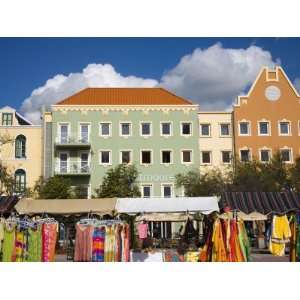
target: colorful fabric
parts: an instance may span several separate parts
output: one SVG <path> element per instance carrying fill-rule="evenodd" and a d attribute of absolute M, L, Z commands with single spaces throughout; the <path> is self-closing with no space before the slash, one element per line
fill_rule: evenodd
<path fill-rule="evenodd" d="M 300 261 L 300 225 L 297 225 L 297 231 L 296 235 L 297 233 L 296 244 L 296 255 L 297 261 Z"/>
<path fill-rule="evenodd" d="M 130 260 L 130 229 L 129 224 L 125 224 L 122 232 L 124 232 L 124 240 L 122 246 L 123 250 L 122 251 L 122 261 L 125 262 L 129 262 Z"/>
<path fill-rule="evenodd" d="M 164 253 L 164 261 L 167 262 L 184 262 L 184 256 L 179 254 L 177 251 L 173 250 L 166 250 Z M 197 260 L 198 262 L 199 255 L 198 251 L 197 254 Z"/>
<path fill-rule="evenodd" d="M 55 258 L 55 251 L 57 236 L 57 231 L 58 227 L 57 223 L 44 223 L 42 226 L 42 261 L 45 262 L 53 262 Z"/>
<path fill-rule="evenodd" d="M 104 258 L 105 262 L 114 262 L 115 258 L 115 226 L 113 225 L 108 225 L 110 226 L 106 226 L 105 240 L 104 251 Z"/>
<path fill-rule="evenodd" d="M 15 224 L 10 223 L 6 223 L 4 227 L 4 239 L 2 249 L 2 261 L 5 262 L 11 262 L 15 260 Z"/>
<path fill-rule="evenodd" d="M 105 234 L 105 228 L 95 228 L 93 234 L 93 238 L 92 257 L 92 261 L 95 262 L 103 262 L 104 260 L 104 252 Z"/>
<path fill-rule="evenodd" d="M 217 219 L 214 224 L 212 238 L 213 247 L 212 248 L 212 261 L 215 262 L 224 262 L 228 261 L 225 242 L 224 241 L 226 240 L 223 235 L 223 229 L 222 231 L 221 220 Z"/>
<path fill-rule="evenodd" d="M 199 260 L 199 252 L 195 251 L 191 251 L 187 252 L 184 256 L 184 261 L 187 262 L 198 262 Z"/>
<path fill-rule="evenodd" d="M 122 260 L 122 240 L 121 233 L 123 229 L 123 227 L 122 225 L 118 225 L 116 226 L 115 235 L 115 257 L 114 261 L 117 262 L 123 261 Z"/>
<path fill-rule="evenodd" d="M 2 252 L 2 248 L 4 237 L 4 222 L 3 224 L 2 220 L 0 220 L 0 253 Z"/>
<path fill-rule="evenodd" d="M 146 223 L 141 223 L 139 224 L 138 224 L 137 228 L 139 239 L 145 239 L 147 238 L 148 228 L 148 224 Z"/>
<path fill-rule="evenodd" d="M 41 262 L 42 260 L 42 232 L 41 225 L 38 225 L 37 229 L 33 229 L 29 228 L 28 231 L 28 256 L 27 261 L 30 262 Z"/>
<path fill-rule="evenodd" d="M 24 231 L 18 231 L 16 232 L 15 241 L 15 261 L 17 262 L 21 262 L 26 261 L 27 257 L 26 256 L 26 235 Z"/>
<path fill-rule="evenodd" d="M 290 220 L 291 237 L 290 240 L 290 249 L 289 258 L 291 262 L 296 262 L 297 257 L 296 256 L 296 246 L 297 240 L 296 242 L 297 236 L 297 228 L 296 219 L 295 215 L 293 215 Z"/>
<path fill-rule="evenodd" d="M 75 248 L 74 261 L 81 262 L 88 262 L 92 260 L 92 253 L 93 237 L 94 227 L 90 225 L 85 225 L 77 224 L 76 227 L 76 233 Z"/>
<path fill-rule="evenodd" d="M 269 246 L 270 253 L 276 256 L 284 256 L 285 252 L 285 245 L 289 240 L 291 236 L 291 232 L 288 219 L 286 215 L 282 216 L 273 216 L 272 229 L 271 233 L 272 232 L 270 241 Z"/>

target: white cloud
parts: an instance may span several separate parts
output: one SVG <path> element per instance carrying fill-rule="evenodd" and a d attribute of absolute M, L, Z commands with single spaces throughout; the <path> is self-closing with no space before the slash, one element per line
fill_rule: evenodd
<path fill-rule="evenodd" d="M 296 78 L 293 83 L 294 86 L 300 95 L 300 78 Z"/>
<path fill-rule="evenodd" d="M 275 64 L 280 64 L 279 60 L 274 61 L 270 52 L 266 51 L 259 47 L 252 45 L 246 49 L 228 49 L 224 48 L 218 43 L 206 49 L 195 49 L 192 54 L 189 54 L 181 58 L 180 62 L 171 70 L 166 73 L 162 78 L 161 85 L 181 96 L 183 96 L 201 105 L 201 109 L 226 109 L 233 103 L 238 95 L 244 92 L 255 79 L 262 66 L 274 67 Z"/>
<path fill-rule="evenodd" d="M 146 79 L 134 76 L 124 76 L 119 73 L 117 73 L 113 66 L 109 64 L 90 64 L 85 68 L 83 69 L 81 73 L 72 73 L 66 76 L 64 75 L 57 75 L 50 79 L 42 86 L 35 89 L 27 99 L 25 99 L 21 107 L 21 111 L 24 115 L 27 118 L 35 123 L 40 123 L 40 111 L 43 105 L 47 106 L 57 102 L 87 87 L 152 87 L 158 84 L 158 81 L 151 79 Z"/>
<path fill-rule="evenodd" d="M 273 60 L 270 52 L 266 51 L 259 47 L 252 45 L 245 49 L 227 49 L 218 43 L 206 49 L 197 48 L 192 53 L 182 57 L 178 64 L 172 69 L 166 72 L 162 77 L 160 82 L 154 79 L 147 79 L 134 76 L 124 76 L 117 72 L 111 64 L 90 64 L 79 73 L 72 73 L 68 75 L 57 75 L 50 79 L 42 86 L 34 90 L 30 96 L 23 103 L 21 107 L 21 112 L 29 119 L 36 123 L 40 121 L 40 110 L 43 105 L 50 105 L 71 95 L 86 87 L 151 87 L 160 85 L 179 95 L 187 98 L 200 104 L 202 110 L 209 109 L 213 110 L 222 109 L 228 109 L 235 100 L 238 95 L 244 92 L 247 87 L 253 82 L 262 66 L 267 66 L 271 67 L 281 62 L 278 60 Z"/>

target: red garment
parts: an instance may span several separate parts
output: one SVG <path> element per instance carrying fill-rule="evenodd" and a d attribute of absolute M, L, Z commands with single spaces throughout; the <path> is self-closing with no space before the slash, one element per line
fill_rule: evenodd
<path fill-rule="evenodd" d="M 48 224 L 46 223 L 42 225 L 42 261 L 45 262 L 50 262 L 54 261 L 55 257 L 55 251 L 57 236 L 57 226 L 59 226 L 55 223 L 50 223 Z"/>
<path fill-rule="evenodd" d="M 122 259 L 122 261 L 129 262 L 130 260 L 130 229 L 129 224 L 125 224 L 124 229 L 123 227 L 124 235 L 124 249 L 123 251 L 124 255 L 124 259 Z"/>
<path fill-rule="evenodd" d="M 140 239 L 145 239 L 147 238 L 148 228 L 148 224 L 146 223 L 141 223 L 139 224 L 138 225 L 138 229 L 137 227 L 139 238 Z"/>
<path fill-rule="evenodd" d="M 77 224 L 76 227 L 76 233 L 75 248 L 74 261 L 85 261 L 87 262 L 92 261 L 92 253 L 93 237 L 94 227 L 91 225 L 83 225 Z"/>

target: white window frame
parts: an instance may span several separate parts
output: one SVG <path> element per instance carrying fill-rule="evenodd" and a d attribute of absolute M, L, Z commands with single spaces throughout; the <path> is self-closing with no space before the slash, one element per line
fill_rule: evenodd
<path fill-rule="evenodd" d="M 173 153 L 174 153 L 173 149 L 161 149 L 160 152 L 160 164 L 168 166 L 169 165 L 173 164 Z M 171 160 L 170 158 L 170 163 L 164 163 L 163 160 L 163 151 L 167 151 L 171 152 L 170 156 Z"/>
<path fill-rule="evenodd" d="M 69 122 L 59 122 L 57 127 L 58 133 L 57 132 L 58 142 L 61 143 L 61 126 L 64 125 L 68 125 L 68 140 L 71 136 L 71 123 Z"/>
<path fill-rule="evenodd" d="M 290 147 L 284 146 L 286 147 L 280 148 L 280 154 L 282 150 L 289 150 L 290 152 L 290 161 L 284 161 L 284 163 L 291 164 L 293 163 L 293 149 L 294 148 Z"/>
<path fill-rule="evenodd" d="M 60 172 L 60 168 L 61 164 L 60 166 L 61 160 L 60 155 L 63 154 L 67 154 L 67 173 L 71 172 L 70 171 L 70 151 L 58 151 L 57 162 L 58 162 L 58 166 L 59 170 L 58 173 L 62 173 Z"/>
<path fill-rule="evenodd" d="M 271 136 L 271 122 L 268 120 L 263 119 L 258 121 L 257 122 L 257 132 L 258 136 Z M 260 123 L 267 123 L 268 125 L 267 124 L 268 128 L 268 133 L 266 134 L 260 132 Z"/>
<path fill-rule="evenodd" d="M 199 131 L 200 137 L 204 137 L 207 138 L 211 137 L 211 130 L 212 124 L 210 123 L 200 123 L 199 126 Z M 209 134 L 207 135 L 202 135 L 202 126 L 204 125 L 208 125 L 209 127 Z"/>
<path fill-rule="evenodd" d="M 227 122 L 220 122 L 219 125 L 219 135 L 221 138 L 225 138 L 223 137 L 227 138 L 232 136 L 231 129 L 231 123 Z M 228 125 L 229 127 L 229 134 L 227 135 L 222 135 L 222 131 L 221 129 L 222 125 Z"/>
<path fill-rule="evenodd" d="M 78 141 L 81 141 L 82 140 L 81 133 L 81 126 L 84 125 L 88 125 L 88 143 L 90 143 L 91 126 L 91 123 L 89 122 L 79 122 L 79 128 L 78 137 Z"/>
<path fill-rule="evenodd" d="M 91 152 L 88 150 L 81 150 L 79 151 L 78 152 L 79 156 L 78 157 L 78 164 L 81 169 L 81 161 L 82 163 L 81 154 L 83 153 L 87 153 L 88 155 L 88 165 L 90 169 L 90 162 Z"/>
<path fill-rule="evenodd" d="M 262 163 L 269 163 L 271 161 L 272 157 L 272 150 L 271 148 L 263 147 L 258 149 L 259 153 L 259 161 Z M 261 155 L 261 151 L 269 151 L 269 161 L 262 161 Z"/>
<path fill-rule="evenodd" d="M 148 166 L 153 165 L 153 159 L 154 161 L 153 153 L 153 149 L 140 149 L 140 165 L 144 166 Z M 142 152 L 146 152 L 144 151 L 149 151 L 151 154 L 151 163 L 147 164 L 149 163 L 143 163 L 142 160 Z"/>
<path fill-rule="evenodd" d="M 190 121 L 181 121 L 180 124 L 180 135 L 184 137 L 189 137 L 193 135 L 193 123 Z M 183 124 L 188 124 L 192 125 L 190 127 L 190 134 L 183 134 Z"/>
<path fill-rule="evenodd" d="M 112 165 L 112 150 L 110 149 L 99 149 L 99 165 L 103 166 L 107 166 Z M 101 155 L 102 152 L 107 152 L 111 153 L 109 155 L 109 163 L 102 163 L 101 158 L 102 158 Z"/>
<path fill-rule="evenodd" d="M 251 136 L 251 122 L 247 120 L 240 120 L 238 123 L 238 130 L 239 136 Z M 248 123 L 248 134 L 242 134 L 240 128 L 241 130 L 240 125 L 242 123 Z"/>
<path fill-rule="evenodd" d="M 140 126 L 139 124 L 140 128 L 140 136 L 144 137 L 145 138 L 151 137 L 153 134 L 152 126 L 152 122 L 150 121 L 140 121 Z M 150 134 L 143 134 L 142 131 L 142 124 L 150 124 Z"/>
<path fill-rule="evenodd" d="M 132 122 L 128 121 L 121 121 L 123 122 L 119 122 L 119 136 L 122 137 L 127 138 L 132 136 L 132 132 L 133 130 L 132 126 Z M 129 135 L 123 135 L 122 132 L 122 124 L 127 124 L 131 125 L 129 127 L 130 130 Z"/>
<path fill-rule="evenodd" d="M 210 150 L 203 150 L 201 151 L 200 152 L 200 164 L 203 165 L 212 165 L 212 151 Z M 203 158 L 202 156 L 203 152 L 208 152 L 210 157 L 210 162 L 208 163 L 203 162 Z"/>
<path fill-rule="evenodd" d="M 165 138 L 173 136 L 173 122 L 171 121 L 161 121 L 160 124 L 160 136 L 165 137 Z M 170 125 L 170 133 L 169 135 L 165 134 L 163 134 L 162 128 L 162 124 L 164 124 L 165 123 L 169 123 Z"/>
<path fill-rule="evenodd" d="M 133 150 L 131 149 L 120 149 L 119 152 L 119 163 L 122 164 L 122 152 L 130 152 L 130 162 L 127 164 L 129 165 L 133 163 Z"/>
<path fill-rule="evenodd" d="M 181 160 L 181 164 L 185 165 L 189 165 L 193 164 L 193 150 L 191 149 L 182 149 L 180 150 Z M 183 152 L 184 152 L 186 151 L 190 151 L 191 153 L 191 161 L 189 162 L 183 162 Z"/>
<path fill-rule="evenodd" d="M 291 121 L 284 119 L 283 120 L 279 120 L 278 123 L 278 135 L 281 136 L 291 136 Z M 288 123 L 288 130 L 289 130 L 288 134 L 282 134 L 281 131 L 280 124 L 282 123 Z"/>
<path fill-rule="evenodd" d="M 245 147 L 243 148 L 239 148 L 239 158 L 241 162 L 245 162 L 241 160 L 241 151 L 244 150 L 248 150 L 249 152 L 249 161 L 248 159 L 249 162 L 252 161 L 252 149 L 250 148 Z"/>
<path fill-rule="evenodd" d="M 232 163 L 232 157 L 233 159 L 232 154 L 232 150 L 224 149 L 220 151 L 220 161 L 222 165 L 231 165 Z M 224 162 L 223 159 L 223 152 L 230 152 L 230 161 L 228 162 Z"/>
<path fill-rule="evenodd" d="M 149 198 L 153 197 L 153 184 L 151 183 L 141 183 L 140 186 L 141 197 L 144 198 Z M 150 196 L 148 197 L 144 197 L 144 187 L 146 187 L 146 186 L 150 187 Z"/>
<path fill-rule="evenodd" d="M 107 138 L 112 137 L 112 122 L 110 121 L 101 121 L 103 122 L 99 122 L 99 136 L 103 138 Z M 109 135 L 103 135 L 102 132 L 101 128 L 101 124 L 109 124 Z"/>
<path fill-rule="evenodd" d="M 174 187 L 174 183 L 170 182 L 163 182 L 165 183 L 161 183 L 161 198 L 165 198 L 164 193 L 164 187 L 167 186 L 171 186 L 171 193 L 170 197 L 167 198 L 171 198 L 174 197 L 174 192 L 175 194 Z"/>

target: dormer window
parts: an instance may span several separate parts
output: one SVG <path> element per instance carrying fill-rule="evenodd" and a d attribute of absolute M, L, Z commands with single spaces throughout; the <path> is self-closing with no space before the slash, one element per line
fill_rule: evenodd
<path fill-rule="evenodd" d="M 2 125 L 5 126 L 12 126 L 13 122 L 13 114 L 11 113 L 2 113 Z"/>

